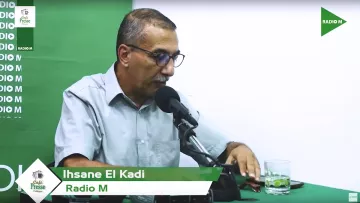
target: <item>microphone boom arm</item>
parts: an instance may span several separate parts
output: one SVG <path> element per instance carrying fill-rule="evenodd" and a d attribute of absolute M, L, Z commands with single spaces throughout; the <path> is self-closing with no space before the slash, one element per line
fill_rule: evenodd
<path fill-rule="evenodd" d="M 200 165 L 208 167 L 222 167 L 223 170 L 219 177 L 218 181 L 214 181 L 211 186 L 209 192 L 212 196 L 213 201 L 220 202 L 227 202 L 237 200 L 241 200 L 240 188 L 238 186 L 236 182 L 235 174 L 236 164 L 233 165 L 229 164 L 223 164 L 219 162 L 216 158 L 212 157 L 206 149 L 196 137 L 194 130 L 197 126 L 190 127 L 187 121 L 178 116 L 174 112 L 174 124 L 179 131 L 180 143 L 180 148 L 181 152 L 190 156 Z"/>
<path fill-rule="evenodd" d="M 212 158 L 209 154 L 209 153 L 206 149 L 199 141 L 196 137 L 196 133 L 192 130 L 198 126 L 191 127 L 189 126 L 187 121 L 181 118 L 175 118 L 174 116 L 174 123 L 178 130 L 179 130 L 180 144 L 180 148 L 181 152 L 191 157 L 199 164 L 203 166 L 212 167 L 216 167 L 216 166 L 220 167 L 219 163 L 217 163 L 216 159 Z"/>

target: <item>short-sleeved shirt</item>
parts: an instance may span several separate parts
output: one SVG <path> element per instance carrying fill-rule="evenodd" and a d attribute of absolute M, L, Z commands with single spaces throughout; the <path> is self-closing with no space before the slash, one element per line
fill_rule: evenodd
<path fill-rule="evenodd" d="M 96 74 L 84 77 L 65 90 L 63 94 L 63 101 L 60 120 L 56 129 L 55 142 L 55 167 L 66 157 L 72 154 L 81 154 L 90 160 L 94 160 L 112 165 L 124 166 L 153 167 L 175 167 L 179 166 L 180 154 L 180 146 L 178 130 L 173 123 L 173 115 L 162 111 L 156 104 L 154 100 L 150 100 L 140 108 L 125 95 L 120 86 L 117 78 L 115 74 L 115 64 L 114 62 L 105 74 Z M 211 155 L 217 157 L 224 151 L 229 140 L 214 129 L 208 123 L 204 122 L 198 111 L 192 107 L 184 95 L 178 92 L 182 103 L 187 107 L 194 118 L 198 121 L 199 125 L 195 130 L 198 139 Z"/>

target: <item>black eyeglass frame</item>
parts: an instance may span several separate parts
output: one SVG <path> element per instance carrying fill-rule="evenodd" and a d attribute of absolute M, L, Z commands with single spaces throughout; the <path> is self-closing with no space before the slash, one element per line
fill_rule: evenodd
<path fill-rule="evenodd" d="M 134 48 L 140 50 L 144 52 L 149 56 L 155 60 L 156 64 L 160 67 L 164 67 L 169 63 L 172 58 L 174 62 L 174 68 L 179 67 L 183 62 L 185 58 L 185 55 L 180 53 L 177 53 L 173 55 L 171 55 L 167 53 L 155 53 L 145 49 L 139 47 L 134 45 L 129 44 L 125 44 L 126 46 Z M 159 54 L 166 54 L 170 57 L 169 58 L 165 64 L 166 65 L 159 65 L 158 58 Z M 178 57 L 179 55 L 182 56 L 182 60 L 180 64 L 179 65 L 175 66 L 175 57 Z"/>

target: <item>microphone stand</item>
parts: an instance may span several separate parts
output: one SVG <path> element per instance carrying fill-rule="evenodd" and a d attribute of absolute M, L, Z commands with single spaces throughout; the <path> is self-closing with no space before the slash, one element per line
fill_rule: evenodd
<path fill-rule="evenodd" d="M 180 143 L 180 150 L 185 154 L 190 156 L 200 165 L 207 167 L 222 167 L 223 169 L 218 180 L 213 182 L 211 186 L 207 195 L 203 196 L 155 196 L 155 203 L 175 203 L 179 202 L 186 203 L 202 203 L 223 202 L 227 202 L 239 200 L 242 200 L 240 192 L 240 189 L 236 183 L 235 174 L 236 165 L 226 164 L 220 163 L 217 159 L 212 157 L 209 153 L 196 137 L 196 133 L 193 131 L 197 126 L 190 127 L 187 121 L 186 121 L 176 114 L 174 112 L 174 118 L 173 122 L 176 127 L 179 131 Z"/>

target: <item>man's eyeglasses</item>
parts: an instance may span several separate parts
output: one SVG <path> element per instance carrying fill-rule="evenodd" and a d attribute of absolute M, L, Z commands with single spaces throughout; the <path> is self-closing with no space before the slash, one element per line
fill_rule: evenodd
<path fill-rule="evenodd" d="M 142 51 L 146 53 L 157 62 L 155 63 L 160 67 L 164 67 L 169 63 L 170 59 L 173 59 L 174 65 L 175 68 L 180 66 L 182 63 L 185 57 L 185 55 L 178 53 L 176 53 L 172 55 L 169 54 L 164 51 L 160 51 L 152 52 L 141 48 L 133 45 L 125 44 L 128 46 Z"/>

